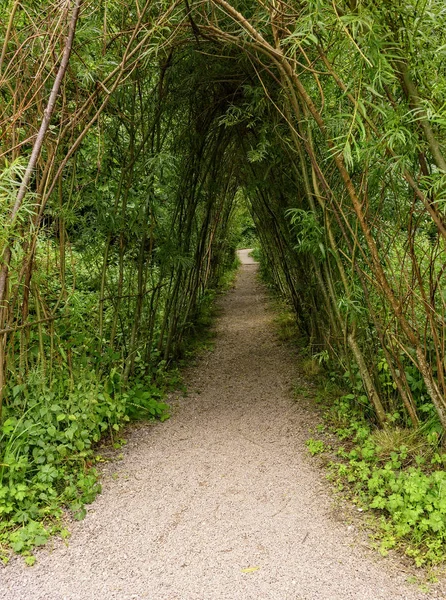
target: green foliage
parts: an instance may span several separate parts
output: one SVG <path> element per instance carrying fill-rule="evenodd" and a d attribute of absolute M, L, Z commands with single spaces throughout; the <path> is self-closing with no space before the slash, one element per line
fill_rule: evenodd
<path fill-rule="evenodd" d="M 248 207 L 247 202 L 242 189 L 237 192 L 233 218 L 233 224 L 231 228 L 231 235 L 234 239 L 237 248 L 251 248 L 258 244 L 258 241 L 256 228 Z"/>
<path fill-rule="evenodd" d="M 306 443 L 308 450 L 312 456 L 314 456 L 322 453 L 326 451 L 326 447 L 323 441 L 310 438 Z"/>
<path fill-rule="evenodd" d="M 157 418 L 162 422 L 169 418 L 169 405 L 161 401 L 165 394 L 160 389 L 153 385 L 148 384 L 136 383 L 126 394 L 126 401 L 127 415 L 131 418 L 135 419 L 145 417 L 151 419 Z"/>
<path fill-rule="evenodd" d="M 250 255 L 253 259 L 255 261 L 259 263 L 261 262 L 262 258 L 262 252 L 260 247 L 258 246 L 253 246 L 255 247 L 251 250 Z"/>
<path fill-rule="evenodd" d="M 404 430 L 391 426 L 384 430 L 375 430 L 366 422 L 357 409 L 352 408 L 352 398 L 348 394 L 337 401 L 327 415 L 327 423 L 342 442 L 331 465 L 331 479 L 336 481 L 339 489 L 344 489 L 364 510 L 368 510 L 375 515 L 375 534 L 380 552 L 386 554 L 392 548 L 401 548 L 418 566 L 443 562 L 446 555 L 446 463 L 446 455 L 442 450 L 436 429 L 426 428 L 420 431 L 410 429 Z"/>
<path fill-rule="evenodd" d="M 93 467 L 96 461 L 96 448 L 104 436 L 114 439 L 130 419 L 142 418 L 165 420 L 169 415 L 169 406 L 162 401 L 163 390 L 147 383 L 135 383 L 129 390 L 124 387 L 118 373 L 114 371 L 100 383 L 92 373 L 80 372 L 75 377 L 76 385 L 65 384 L 62 379 L 54 381 L 50 389 L 39 374 L 33 373 L 26 385 L 16 385 L 13 390 L 13 400 L 8 405 L 0 436 L 0 544 L 3 560 L 8 558 L 8 546 L 19 553 L 29 553 L 33 547 L 44 544 L 50 535 L 61 530 L 62 507 L 68 507 L 76 520 L 85 517 L 84 505 L 93 501 L 100 489 L 97 472 Z"/>
<path fill-rule="evenodd" d="M 326 256 L 326 252 L 323 240 L 323 229 L 318 223 L 314 213 L 300 209 L 294 208 L 288 210 L 287 213 L 296 236 L 296 244 L 294 248 L 298 253 L 308 254 L 318 258 L 318 260 L 323 260 Z"/>

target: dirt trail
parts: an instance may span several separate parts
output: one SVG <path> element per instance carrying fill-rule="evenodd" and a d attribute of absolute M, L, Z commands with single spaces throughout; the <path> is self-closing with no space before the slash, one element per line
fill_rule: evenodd
<path fill-rule="evenodd" d="M 256 267 L 244 251 L 236 288 L 222 299 L 215 351 L 204 355 L 186 374 L 189 396 L 174 400 L 179 406 L 168 423 L 145 426 L 132 432 L 122 460 L 105 466 L 103 492 L 89 508 L 85 521 L 73 525 L 68 547 L 59 541 L 39 552 L 37 565 L 29 569 L 17 561 L 0 571 L 0 598 L 7 600 L 136 600 L 389 600 L 430 598 L 413 586 L 404 585 L 405 574 L 388 573 L 388 563 L 359 547 L 354 529 L 336 520 L 323 476 L 310 459 L 304 445 L 313 416 L 291 396 L 290 389 L 298 375 L 293 356 L 275 337 L 264 291 L 255 278 Z"/>

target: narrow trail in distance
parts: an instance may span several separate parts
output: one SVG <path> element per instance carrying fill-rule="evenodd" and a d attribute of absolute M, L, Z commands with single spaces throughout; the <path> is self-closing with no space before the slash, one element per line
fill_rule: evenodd
<path fill-rule="evenodd" d="M 324 476 L 311 459 L 304 445 L 315 417 L 306 404 L 292 398 L 291 388 L 299 376 L 295 357 L 276 337 L 264 289 L 255 276 L 257 267 L 244 251 L 240 252 L 243 263 L 234 289 L 221 298 L 215 350 L 204 354 L 186 373 L 187 398 L 174 397 L 174 416 L 164 424 L 147 424 L 132 431 L 121 460 L 108 463 L 104 468 L 103 492 L 89 508 L 85 521 L 71 525 L 72 536 L 67 546 L 57 540 L 39 552 L 35 567 L 25 567 L 20 559 L 0 570 L 0 597 L 4 600 L 140 600 L 415 600 L 442 596 L 424 595 L 416 586 L 405 584 L 405 573 L 391 572 L 387 562 L 362 547 L 353 527 L 336 520 Z"/>

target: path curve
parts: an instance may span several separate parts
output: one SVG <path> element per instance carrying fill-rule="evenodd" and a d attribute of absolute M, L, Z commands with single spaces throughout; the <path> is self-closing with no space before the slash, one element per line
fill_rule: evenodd
<path fill-rule="evenodd" d="M 276 340 L 263 288 L 255 279 L 256 265 L 242 252 L 243 265 L 238 276 L 237 286 L 222 299 L 215 350 L 203 356 L 187 373 L 188 397 L 177 401 L 179 405 L 169 422 L 137 428 L 131 435 L 122 460 L 105 466 L 103 492 L 89 508 L 85 521 L 74 524 L 68 547 L 59 541 L 38 553 L 38 563 L 30 569 L 17 560 L 0 571 L 0 598 L 7 600 L 131 600 L 415 600 L 435 597 L 423 595 L 416 587 L 404 585 L 404 574 L 388 574 L 386 562 L 357 546 L 357 536 L 351 528 L 335 519 L 322 474 L 310 459 L 304 445 L 313 418 L 308 409 L 293 400 L 289 389 L 298 376 L 293 355 Z"/>

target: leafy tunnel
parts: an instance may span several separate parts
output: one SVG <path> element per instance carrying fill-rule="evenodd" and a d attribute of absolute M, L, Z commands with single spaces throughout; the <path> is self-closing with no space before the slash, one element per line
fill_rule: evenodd
<path fill-rule="evenodd" d="M 125 403 L 144 404 L 143 396 L 131 396 L 131 381 L 147 389 L 171 359 L 180 355 L 202 315 L 212 291 L 234 262 L 240 212 L 245 205 L 251 212 L 259 238 L 263 274 L 292 305 L 301 337 L 309 351 L 337 377 L 350 381 L 357 405 L 381 426 L 391 421 L 414 427 L 429 420 L 438 424 L 439 433 L 446 423 L 444 254 L 446 233 L 445 88 L 446 16 L 440 0 L 412 3 L 342 0 L 331 2 L 290 0 L 126 1 L 113 0 L 48 2 L 12 0 L 0 9 L 2 23 L 0 69 L 1 110 L 0 343 L 0 392 L 9 434 L 31 412 L 52 423 L 53 413 L 43 413 L 42 397 L 50 399 L 53 406 L 63 405 L 61 424 L 82 395 L 101 393 L 99 426 L 81 438 L 73 432 L 64 445 L 81 453 L 127 413 Z M 37 444 L 31 444 L 34 460 L 44 462 Z"/>

